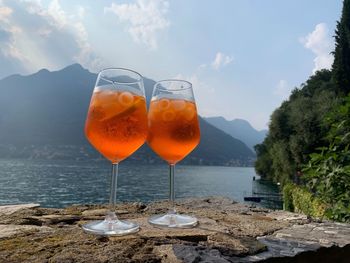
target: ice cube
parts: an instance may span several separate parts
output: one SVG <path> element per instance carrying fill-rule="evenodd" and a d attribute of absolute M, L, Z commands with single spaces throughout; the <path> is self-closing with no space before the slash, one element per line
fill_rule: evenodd
<path fill-rule="evenodd" d="M 177 111 L 180 111 L 184 109 L 186 105 L 186 104 L 184 100 L 172 100 L 171 103 L 173 109 Z"/>
<path fill-rule="evenodd" d="M 187 121 L 191 121 L 194 117 L 196 113 L 195 110 L 190 107 L 187 107 L 183 112 L 184 116 Z"/>
<path fill-rule="evenodd" d="M 174 120 L 176 116 L 175 112 L 171 110 L 166 110 L 168 111 L 164 111 L 162 114 L 162 119 L 165 121 L 172 121 Z"/>
<path fill-rule="evenodd" d="M 159 109 L 163 111 L 168 109 L 170 107 L 170 103 L 169 99 L 166 99 L 164 98 L 160 100 L 158 104 Z"/>
<path fill-rule="evenodd" d="M 126 107 L 128 107 L 132 105 L 134 101 L 134 96 L 129 92 L 125 91 L 121 93 L 118 98 L 118 102 L 122 105 Z"/>

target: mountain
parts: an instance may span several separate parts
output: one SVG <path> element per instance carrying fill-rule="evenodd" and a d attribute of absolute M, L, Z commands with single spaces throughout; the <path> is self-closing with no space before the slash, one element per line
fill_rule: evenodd
<path fill-rule="evenodd" d="M 233 137 L 238 139 L 243 142 L 253 150 L 255 145 L 261 143 L 264 139 L 267 133 L 267 130 L 263 130 L 259 131 L 253 128 L 248 121 L 241 119 L 236 119 L 229 121 L 222 117 L 208 117 L 204 119 L 211 124 L 227 133 Z"/>
<path fill-rule="evenodd" d="M 45 69 L 41 70 L 34 74 L 26 76 L 13 75 L 0 80 L 0 157 L 7 158 L 11 157 L 63 159 L 67 158 L 79 160 L 89 159 L 94 160 L 99 160 L 103 159 L 88 143 L 84 135 L 84 124 L 91 96 L 97 75 L 88 71 L 78 64 L 73 64 L 61 70 L 51 72 Z M 181 163 L 196 164 L 221 165 L 251 165 L 255 156 L 253 152 L 241 142 L 213 126 L 200 117 L 201 135 L 201 144 Z M 150 149 L 146 144 L 129 159 L 149 163 L 162 162 Z M 146 95 L 149 101 L 155 81 L 145 78 L 144 80 Z"/>

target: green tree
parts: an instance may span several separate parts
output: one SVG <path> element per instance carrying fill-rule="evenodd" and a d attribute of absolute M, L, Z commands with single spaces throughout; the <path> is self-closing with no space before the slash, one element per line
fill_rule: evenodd
<path fill-rule="evenodd" d="M 328 70 L 321 70 L 311 77 L 299 88 L 294 89 L 288 100 L 284 101 L 281 106 L 272 113 L 270 120 L 269 133 L 263 143 L 255 147 L 257 155 L 257 160 L 255 164 L 256 172 L 266 178 L 271 179 L 276 182 L 284 183 L 289 180 L 293 180 L 296 174 L 310 158 L 309 154 L 315 151 L 316 147 L 326 146 L 328 142 L 324 139 L 329 129 L 329 124 L 324 122 L 324 119 L 337 102 L 332 81 L 332 73 Z"/>
<path fill-rule="evenodd" d="M 335 41 L 334 62 L 332 68 L 333 77 L 337 93 L 343 95 L 347 95 L 350 91 L 350 0 L 344 0 L 343 4 L 342 15 L 340 21 L 338 21 L 336 30 L 335 35 Z"/>
<path fill-rule="evenodd" d="M 314 204 L 321 203 L 326 212 L 325 216 L 338 221 L 350 221 L 350 0 L 344 0 L 341 20 L 337 25 L 335 40 L 336 44 L 334 55 L 335 59 L 331 70 L 322 70 L 317 72 L 298 88 L 294 89 L 288 100 L 284 101 L 281 106 L 273 112 L 270 119 L 269 132 L 262 144 L 256 146 L 257 158 L 255 166 L 257 172 L 268 179 L 285 184 L 294 178 L 297 171 L 303 170 L 304 174 L 302 181 L 306 184 L 298 193 L 292 195 L 293 202 L 286 203 L 289 207 L 294 205 L 311 214 L 315 214 L 313 207 L 320 208 L 319 204 L 315 206 L 306 200 L 315 197 Z M 297 192 L 287 187 L 286 192 Z"/>
<path fill-rule="evenodd" d="M 272 169 L 272 158 L 270 155 L 269 149 L 268 148 L 271 144 L 272 143 L 268 142 L 269 137 L 270 136 L 266 137 L 263 143 L 255 145 L 254 148 L 256 152 L 259 157 L 256 161 L 255 164 L 255 168 L 256 172 L 262 176 L 267 179 L 272 180 L 273 178 L 271 177 L 274 173 Z"/>

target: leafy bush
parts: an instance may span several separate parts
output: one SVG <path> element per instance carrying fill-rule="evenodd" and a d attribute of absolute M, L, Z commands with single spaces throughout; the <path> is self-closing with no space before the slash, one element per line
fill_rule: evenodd
<path fill-rule="evenodd" d="M 306 188 L 296 187 L 293 192 L 293 205 L 295 208 L 295 212 L 299 212 L 303 213 L 312 217 L 321 218 L 325 217 L 326 208 L 327 206 L 320 200 L 312 195 Z"/>
<path fill-rule="evenodd" d="M 348 96 L 340 106 L 330 113 L 326 122 L 330 124 L 330 130 L 327 136 L 329 143 L 329 147 L 319 147 L 319 152 L 310 154 L 310 160 L 303 170 L 303 181 L 306 182 L 306 186 L 298 186 L 290 183 L 285 185 L 283 189 L 284 209 L 290 211 L 301 212 L 309 216 L 321 218 L 325 217 L 333 220 L 345 222 L 350 222 L 350 96 Z"/>
<path fill-rule="evenodd" d="M 296 185 L 289 183 L 283 187 L 283 202 L 284 210 L 291 211 L 293 212 L 294 211 L 293 198 L 293 191 Z"/>
<path fill-rule="evenodd" d="M 331 206 L 326 211 L 327 217 L 339 221 L 350 221 L 350 95 L 344 101 L 331 115 L 327 122 L 333 123 L 327 137 L 329 141 L 328 147 L 322 147 L 318 148 L 319 152 L 310 155 L 310 160 L 303 170 L 307 188 L 321 200 Z"/>
<path fill-rule="evenodd" d="M 294 212 L 303 213 L 309 216 L 316 218 L 320 218 L 327 217 L 327 205 L 320 200 L 320 199 L 316 197 L 311 193 L 304 187 L 299 186 L 292 184 L 286 184 L 283 189 L 284 209 L 290 211 Z"/>

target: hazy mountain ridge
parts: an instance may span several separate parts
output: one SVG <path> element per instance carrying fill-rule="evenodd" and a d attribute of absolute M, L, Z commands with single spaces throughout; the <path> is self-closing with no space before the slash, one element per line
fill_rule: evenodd
<path fill-rule="evenodd" d="M 206 117 L 205 120 L 211 124 L 227 133 L 233 137 L 238 139 L 243 142 L 253 150 L 255 145 L 261 143 L 264 139 L 268 131 L 269 130 L 261 130 L 259 131 L 252 127 L 248 121 L 241 119 L 236 119 L 229 121 L 222 117 Z"/>
<path fill-rule="evenodd" d="M 74 159 L 81 160 L 85 159 L 100 160 L 100 156 L 88 143 L 84 135 L 84 124 L 87 111 L 96 78 L 96 74 L 90 72 L 77 63 L 60 70 L 51 72 L 44 69 L 28 76 L 12 75 L 0 80 L 0 158 L 23 158 Z M 201 132 L 201 144 L 181 163 L 196 164 L 223 165 L 251 165 L 255 157 L 253 152 L 242 142 L 232 137 L 200 118 Z M 163 162 L 145 145 L 129 159 L 148 163 Z M 145 78 L 144 80 L 146 95 L 149 101 L 155 81 Z"/>

